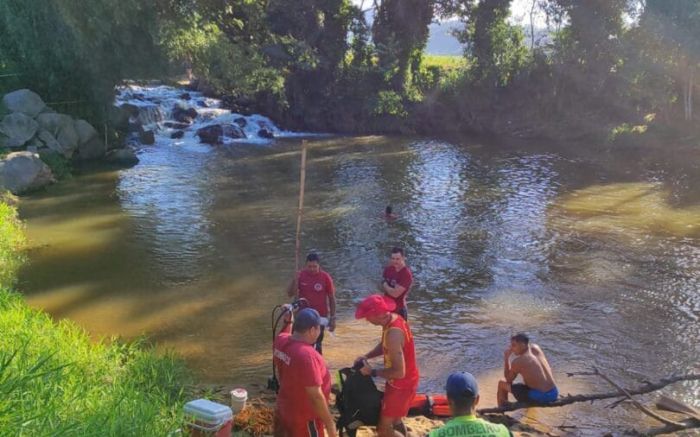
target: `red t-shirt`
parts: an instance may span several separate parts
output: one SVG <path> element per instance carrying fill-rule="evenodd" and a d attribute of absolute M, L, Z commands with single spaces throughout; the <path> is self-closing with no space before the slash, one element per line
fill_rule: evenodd
<path fill-rule="evenodd" d="M 404 338 L 403 352 L 405 371 L 405 376 L 400 379 L 394 379 L 388 380 L 388 384 L 400 389 L 415 389 L 419 381 L 419 374 L 416 360 L 414 342 L 413 336 L 408 324 L 401 316 L 396 316 L 396 319 L 383 328 L 382 337 L 382 345 L 385 367 L 392 367 L 391 361 L 386 343 L 386 334 L 390 328 L 397 328 L 403 330 Z"/>
<path fill-rule="evenodd" d="M 408 266 L 405 266 L 401 269 L 397 271 L 393 266 L 389 265 L 384 270 L 383 277 L 389 284 L 392 288 L 398 284 L 406 289 L 403 294 L 396 298 L 391 297 L 395 300 L 397 306 L 397 310 L 406 307 L 406 298 L 411 286 L 413 278 L 412 279 L 412 274 Z"/>
<path fill-rule="evenodd" d="M 280 385 L 280 389 L 277 398 L 276 408 L 279 412 L 281 417 L 305 422 L 313 420 L 317 417 L 304 387 L 320 386 L 325 397 L 329 399 L 331 382 L 329 373 L 322 357 L 310 344 L 293 339 L 290 333 L 282 333 L 277 336 L 274 345 L 274 359 Z"/>
<path fill-rule="evenodd" d="M 298 289 L 300 298 L 305 298 L 308 302 L 310 307 L 318 311 L 323 318 L 329 316 L 329 306 L 327 301 L 327 297 L 333 296 L 335 292 L 333 281 L 330 275 L 322 270 L 317 273 L 313 273 L 306 269 L 302 269 L 298 274 Z"/>

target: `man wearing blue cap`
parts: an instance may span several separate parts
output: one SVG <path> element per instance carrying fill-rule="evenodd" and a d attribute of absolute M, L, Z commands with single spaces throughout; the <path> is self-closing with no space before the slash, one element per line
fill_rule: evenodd
<path fill-rule="evenodd" d="M 330 376 L 322 356 L 315 350 L 314 346 L 321 332 L 322 320 L 318 312 L 311 308 L 304 308 L 296 314 L 291 335 L 289 331 L 290 320 L 285 320 L 285 326 L 274 342 L 274 363 L 279 376 L 280 388 L 277 398 L 275 412 L 275 427 L 274 436 L 279 437 L 324 437 L 324 427 L 328 435 L 333 437 L 337 434 L 334 421 L 327 406 L 330 392 Z"/>
<path fill-rule="evenodd" d="M 459 372 L 449 375 L 445 388 L 451 413 L 453 418 L 442 427 L 430 432 L 429 437 L 507 437 L 513 435 L 503 424 L 494 424 L 476 417 L 476 407 L 479 401 L 478 385 L 472 374 L 465 372 Z"/>

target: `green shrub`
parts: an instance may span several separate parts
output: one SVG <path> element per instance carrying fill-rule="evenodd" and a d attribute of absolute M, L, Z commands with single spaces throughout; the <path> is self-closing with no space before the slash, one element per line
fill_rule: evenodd
<path fill-rule="evenodd" d="M 401 95 L 393 91 L 380 91 L 377 95 L 372 112 L 376 116 L 387 115 L 404 118 L 408 115 L 403 103 L 403 99 Z"/>
<path fill-rule="evenodd" d="M 13 207 L 4 202 L 5 193 L 0 193 L 0 287 L 11 287 L 15 281 L 16 273 L 23 261 L 24 257 L 21 251 L 25 242 L 21 224 L 18 219 L 16 211 Z"/>
<path fill-rule="evenodd" d="M 52 173 L 57 180 L 60 180 L 70 176 L 72 172 L 72 167 L 71 163 L 68 159 L 61 155 L 52 151 L 41 151 L 40 156 L 41 160 L 51 169 Z"/>

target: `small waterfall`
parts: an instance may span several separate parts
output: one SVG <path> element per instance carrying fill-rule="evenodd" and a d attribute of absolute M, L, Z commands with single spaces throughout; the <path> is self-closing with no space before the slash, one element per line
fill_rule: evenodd
<path fill-rule="evenodd" d="M 205 142 L 211 144 L 255 143 L 268 144 L 276 138 L 302 137 L 315 136 L 314 134 L 289 132 L 279 128 L 268 118 L 258 114 L 244 115 L 232 112 L 222 107 L 222 102 L 218 99 L 206 97 L 201 93 L 168 86 L 152 86 L 126 85 L 118 89 L 115 105 L 128 111 L 134 130 L 153 130 L 157 144 L 181 144 Z"/>

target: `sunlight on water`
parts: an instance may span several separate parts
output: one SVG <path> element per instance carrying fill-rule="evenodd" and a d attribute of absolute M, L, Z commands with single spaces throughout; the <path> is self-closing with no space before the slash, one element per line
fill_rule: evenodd
<path fill-rule="evenodd" d="M 685 207 L 674 207 L 669 202 L 669 194 L 660 183 L 625 183 L 621 184 L 596 185 L 565 195 L 558 205 L 564 213 L 573 216 L 576 220 L 575 227 L 582 232 L 601 233 L 621 233 L 631 238 L 635 235 L 649 233 L 685 237 L 700 237 L 700 205 Z"/>
<path fill-rule="evenodd" d="M 337 335 L 325 337 L 325 357 L 332 368 L 344 367 L 379 341 L 380 329 L 354 318 L 354 306 L 364 296 L 375 291 L 392 245 L 405 246 L 415 281 L 409 297 L 409 319 L 415 336 L 423 391 L 440 392 L 450 372 L 465 369 L 477 375 L 483 388 L 482 405 L 493 405 L 507 340 L 515 331 L 527 331 L 546 351 L 564 394 L 609 390 L 597 379 L 566 378 L 566 372 L 590 370 L 591 364 L 607 370 L 614 379 L 629 385 L 694 368 L 700 355 L 700 202 L 693 188 L 700 185 L 691 160 L 632 159 L 624 152 L 605 155 L 554 151 L 532 144 L 529 151 L 476 143 L 461 144 L 413 138 L 369 137 L 315 138 L 309 141 L 302 251 L 318 251 L 322 265 L 335 279 L 338 302 Z M 150 337 L 162 347 L 177 349 L 205 382 L 242 385 L 263 384 L 270 372 L 270 311 L 286 299 L 284 289 L 293 274 L 296 214 L 299 176 L 299 140 L 278 140 L 267 144 L 207 146 L 187 137 L 140 149 L 138 166 L 120 171 L 95 169 L 22 200 L 21 209 L 31 243 L 30 260 L 19 279 L 30 303 L 60 318 L 72 318 L 95 336 Z M 638 413 L 622 407 L 609 411 L 596 404 L 565 408 L 555 414 L 529 409 L 527 420 L 558 432 L 560 425 L 576 425 L 583 435 L 601 428 L 621 430 L 640 419 Z M 700 384 L 675 385 L 671 391 L 682 400 L 697 403 Z M 399 219 L 387 222 L 381 214 L 390 203 Z"/>

